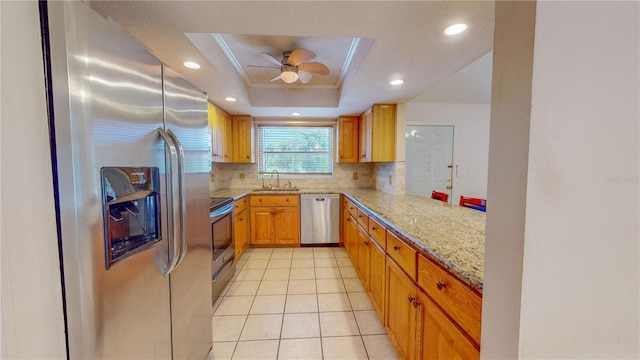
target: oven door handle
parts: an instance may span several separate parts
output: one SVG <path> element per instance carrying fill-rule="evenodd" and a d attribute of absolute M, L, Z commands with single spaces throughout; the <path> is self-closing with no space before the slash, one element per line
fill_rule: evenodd
<path fill-rule="evenodd" d="M 185 168 L 185 160 L 183 147 L 174 132 L 167 129 L 167 133 L 174 143 L 177 149 L 177 155 L 178 163 L 177 161 L 178 192 L 179 206 L 178 204 L 179 223 L 178 221 L 179 229 L 180 250 L 176 266 L 176 267 L 180 265 L 186 254 L 187 248 L 185 220 L 186 212 L 186 196 L 184 180 Z"/>
<path fill-rule="evenodd" d="M 221 279 L 225 278 L 227 274 L 231 271 L 233 262 L 234 262 L 235 254 L 232 254 L 230 258 L 225 261 L 223 265 L 217 272 L 212 275 L 212 282 L 215 283 L 219 282 Z M 221 271 L 225 269 L 226 267 L 226 271 L 221 275 L 220 274 Z"/>
<path fill-rule="evenodd" d="M 168 176 L 167 183 L 168 189 L 167 200 L 167 204 L 169 235 L 168 255 L 169 257 L 168 265 L 162 271 L 163 276 L 168 276 L 176 267 L 179 259 L 178 230 L 175 225 L 176 221 L 175 200 L 176 185 L 179 180 L 177 179 L 176 168 L 178 165 L 178 151 L 172 139 L 163 128 L 159 127 L 157 131 L 165 143 L 165 148 L 169 150 L 169 162 L 167 172 Z"/>

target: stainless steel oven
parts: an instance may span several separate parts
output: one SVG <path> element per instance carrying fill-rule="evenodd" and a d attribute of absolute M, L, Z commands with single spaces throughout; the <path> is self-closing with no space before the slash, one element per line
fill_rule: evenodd
<path fill-rule="evenodd" d="M 210 217 L 211 239 L 213 253 L 212 260 L 212 277 L 211 275 L 213 302 L 214 304 L 234 274 L 236 268 L 234 260 L 234 255 L 235 251 L 234 247 L 233 228 L 233 198 L 213 198 L 210 208 Z"/>

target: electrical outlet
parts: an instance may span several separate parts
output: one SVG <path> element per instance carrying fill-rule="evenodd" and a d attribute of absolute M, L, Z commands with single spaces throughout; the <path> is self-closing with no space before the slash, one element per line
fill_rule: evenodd
<path fill-rule="evenodd" d="M 244 173 L 240 173 L 239 176 L 240 181 L 244 181 L 245 179 L 245 175 Z"/>
<path fill-rule="evenodd" d="M 392 183 L 392 176 L 393 175 L 389 174 L 389 179 L 388 180 L 390 186 Z"/>
<path fill-rule="evenodd" d="M 356 172 L 354 172 L 352 178 L 354 180 L 358 180 L 358 173 Z"/>

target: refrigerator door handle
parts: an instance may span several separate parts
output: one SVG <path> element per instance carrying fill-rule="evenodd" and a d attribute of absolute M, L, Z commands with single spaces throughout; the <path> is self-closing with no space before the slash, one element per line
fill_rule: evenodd
<path fill-rule="evenodd" d="M 177 173 L 178 177 L 179 210 L 179 228 L 180 250 L 176 267 L 182 262 L 186 254 L 187 247 L 185 223 L 186 206 L 185 183 L 184 179 L 185 169 L 184 167 L 185 159 L 183 147 L 174 132 L 169 129 L 167 132 L 172 139 L 178 151 L 178 169 Z"/>
<path fill-rule="evenodd" d="M 171 136 L 170 137 L 163 128 L 158 128 L 156 132 L 161 136 L 165 143 L 165 147 L 169 150 L 170 157 L 168 173 L 170 174 L 169 181 L 166 182 L 169 189 L 169 196 L 167 196 L 168 202 L 167 206 L 169 219 L 168 224 L 170 228 L 169 243 L 169 263 L 162 273 L 164 276 L 168 276 L 176 267 L 178 263 L 180 250 L 177 241 L 179 236 L 178 231 L 175 225 L 175 208 L 174 203 L 175 199 L 176 183 L 179 183 L 175 169 L 178 165 L 179 160 L 178 151 Z"/>

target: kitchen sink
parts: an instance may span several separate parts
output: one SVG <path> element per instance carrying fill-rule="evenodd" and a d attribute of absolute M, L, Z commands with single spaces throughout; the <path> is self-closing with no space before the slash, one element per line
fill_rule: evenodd
<path fill-rule="evenodd" d="M 297 187 L 287 188 L 271 188 L 267 187 L 265 188 L 255 189 L 251 190 L 255 192 L 259 191 L 274 192 L 295 191 L 300 191 Z"/>

